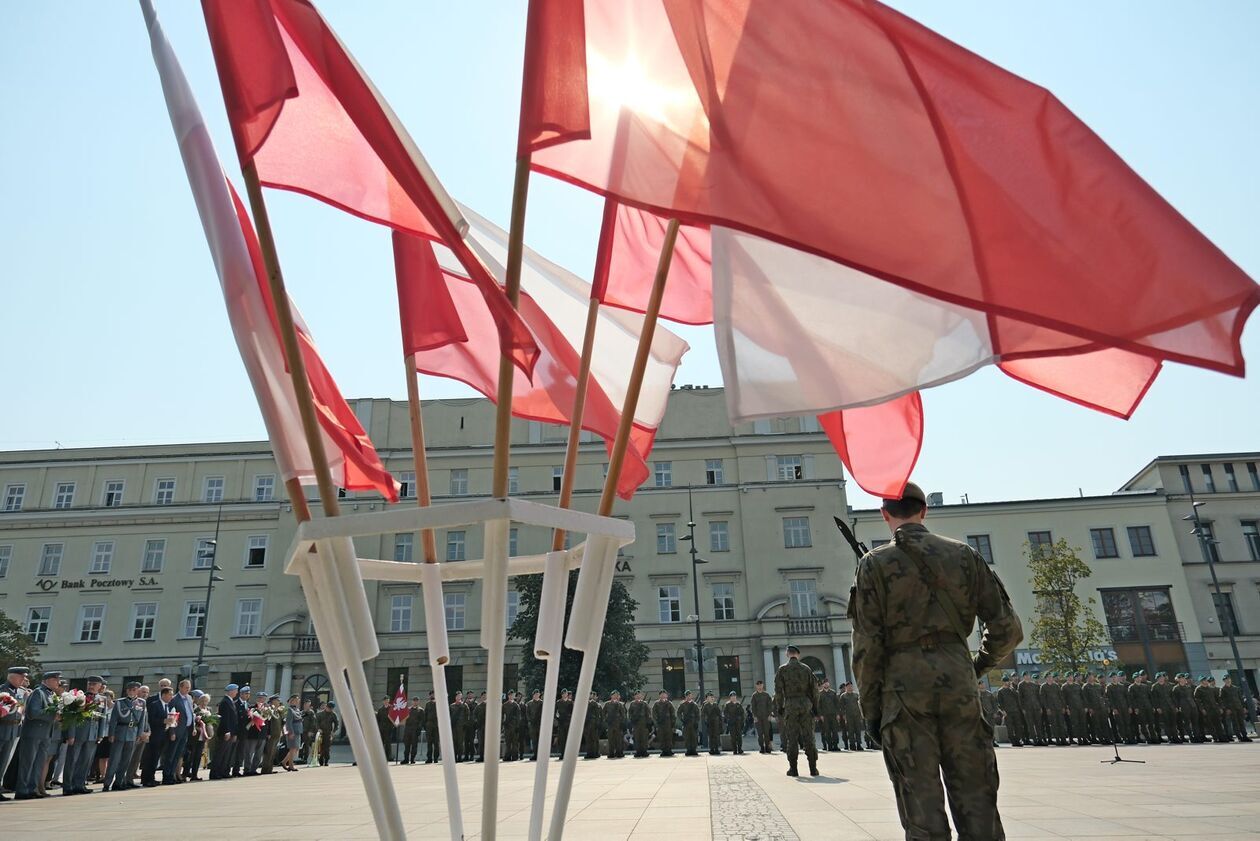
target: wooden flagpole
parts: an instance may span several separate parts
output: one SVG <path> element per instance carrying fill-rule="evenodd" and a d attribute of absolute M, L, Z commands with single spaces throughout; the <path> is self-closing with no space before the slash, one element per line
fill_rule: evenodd
<path fill-rule="evenodd" d="M 304 434 L 311 456 L 322 507 L 326 516 L 335 518 L 340 512 L 337 493 L 328 464 L 326 451 L 316 415 L 308 378 L 287 293 L 283 279 L 259 177 L 253 161 L 244 161 L 242 171 L 258 237 L 286 360 L 290 373 Z M 356 711 L 364 756 L 360 757 L 368 771 L 368 777 L 388 783 L 388 769 L 382 746 L 378 755 L 371 740 L 364 738 L 374 726 L 371 696 L 360 664 L 343 663 L 350 680 L 345 689 Z M 382 784 L 377 787 L 383 808 L 380 812 L 373 810 L 383 836 L 400 839 L 405 837 L 396 795 L 392 785 Z M 309 519 L 310 512 L 299 481 L 285 481 L 296 516 Z"/>
<path fill-rule="evenodd" d="M 408 353 L 405 361 L 410 422 L 410 432 L 413 449 L 417 504 L 421 508 L 431 506 L 431 489 L 427 467 L 427 456 L 415 358 L 414 354 Z M 421 529 L 424 563 L 436 563 L 436 544 L 433 529 Z"/>

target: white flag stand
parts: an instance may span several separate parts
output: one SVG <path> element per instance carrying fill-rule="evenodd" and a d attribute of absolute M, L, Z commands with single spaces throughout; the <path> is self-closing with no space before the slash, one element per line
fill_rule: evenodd
<path fill-rule="evenodd" d="M 632 522 L 512 498 L 448 503 L 422 508 L 397 508 L 300 522 L 287 556 L 286 572 L 300 576 L 335 693 L 348 709 L 343 716 L 380 836 L 389 841 L 406 837 L 383 752 L 370 736 L 374 731 L 373 704 L 363 665 L 376 646 L 363 646 L 362 634 L 375 631 L 344 605 L 360 598 L 346 589 L 362 589 L 362 580 L 406 582 L 423 586 L 430 664 L 433 669 L 437 700 L 451 841 L 462 841 L 463 827 L 443 669 L 449 663 L 442 581 L 484 579 L 481 646 L 486 649 L 491 687 L 501 686 L 505 647 L 506 577 L 544 573 L 543 595 L 534 649 L 548 658 L 547 685 L 540 736 L 540 752 L 530 822 L 530 838 L 539 838 L 545 801 L 546 763 L 556 700 L 556 688 L 569 570 L 581 569 L 566 642 L 569 648 L 585 651 L 574 715 L 584 717 L 619 549 L 635 540 Z M 486 530 L 486 559 L 440 564 L 357 559 L 351 538 L 460 526 L 481 525 Z M 513 522 L 587 535 L 587 540 L 571 550 L 508 558 L 508 530 Z M 482 834 L 497 820 L 498 743 L 500 703 L 487 706 L 487 719 Z M 570 731 L 551 823 L 551 836 L 558 839 L 562 833 L 574 772 L 580 727 Z"/>

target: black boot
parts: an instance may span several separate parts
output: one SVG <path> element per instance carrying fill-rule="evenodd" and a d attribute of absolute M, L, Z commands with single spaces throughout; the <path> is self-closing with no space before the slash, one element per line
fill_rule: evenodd
<path fill-rule="evenodd" d="M 810 758 L 809 761 L 809 767 L 810 775 L 814 777 L 821 776 L 817 766 L 816 759 Z"/>
<path fill-rule="evenodd" d="M 789 769 L 787 772 L 787 776 L 791 777 L 795 777 L 799 776 L 797 768 L 797 755 L 793 753 L 788 755 Z"/>

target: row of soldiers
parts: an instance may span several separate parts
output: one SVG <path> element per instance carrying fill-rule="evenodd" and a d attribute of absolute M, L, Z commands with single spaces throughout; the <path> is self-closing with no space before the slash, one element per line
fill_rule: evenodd
<path fill-rule="evenodd" d="M 1249 743 L 1243 696 L 1227 675 L 1218 689 L 1212 676 L 1201 675 L 1196 686 L 1188 673 L 1176 674 L 1171 681 L 1166 672 L 1157 672 L 1152 682 L 1144 670 L 1137 670 L 1129 680 L 1123 672 L 1112 671 L 1104 682 L 1094 672 L 1087 675 L 1028 672 L 1018 676 L 1004 675 L 996 695 L 981 685 L 981 702 L 990 721 L 996 722 L 1000 711 L 1011 745 L 1128 744 L 1147 743 L 1223 742 L 1235 739 Z"/>
<path fill-rule="evenodd" d="M 772 753 L 773 702 L 762 681 L 758 681 L 746 707 L 734 691 L 722 702 L 710 691 L 701 702 L 688 690 L 676 706 L 667 691 L 659 691 L 656 702 L 648 703 L 642 690 L 634 692 L 628 704 L 616 690 L 604 701 L 592 692 L 583 724 L 582 749 L 585 758 L 622 758 L 629 743 L 636 757 L 645 757 L 654 746 L 667 758 L 680 746 L 687 756 L 697 755 L 702 740 L 712 755 L 721 753 L 723 733 L 729 737 L 730 751 L 743 754 L 743 737 L 749 717 L 756 731 L 759 753 Z M 441 761 L 437 701 L 432 690 L 425 701 L 412 696 L 406 719 L 397 727 L 390 716 L 392 698 L 384 697 L 377 712 L 378 730 L 388 756 L 396 745 L 402 749 L 397 761 L 414 765 L 420 753 L 423 733 L 425 765 Z M 863 750 L 864 735 L 858 697 L 852 684 L 844 683 L 838 693 L 825 681 L 818 696 L 818 722 L 824 750 Z M 507 694 L 502 707 L 502 761 L 538 760 L 544 701 L 537 690 L 527 702 L 521 692 Z M 456 761 L 484 761 L 487 695 L 458 691 L 449 707 Z M 562 756 L 573 721 L 574 700 L 571 691 L 563 690 L 556 702 L 550 751 Z"/>

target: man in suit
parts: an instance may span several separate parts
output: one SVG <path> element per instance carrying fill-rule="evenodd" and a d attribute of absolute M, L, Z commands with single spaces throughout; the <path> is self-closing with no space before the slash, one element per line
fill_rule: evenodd
<path fill-rule="evenodd" d="M 218 741 L 211 765 L 210 780 L 225 779 L 230 774 L 239 724 L 236 702 L 239 688 L 236 683 L 228 683 L 225 689 L 225 694 L 218 704 L 219 725 L 217 733 Z"/>
<path fill-rule="evenodd" d="M 57 725 L 56 715 L 53 711 L 50 703 L 53 693 L 58 692 L 61 676 L 60 671 L 50 671 L 43 674 L 41 684 L 32 691 L 26 700 L 25 714 L 20 733 L 18 777 L 14 800 L 36 799 L 47 795 L 37 793 L 37 786 L 45 769 L 49 739 Z"/>
<path fill-rule="evenodd" d="M 141 783 L 143 787 L 157 787 L 156 773 L 158 764 L 167 748 L 169 739 L 168 730 L 168 717 L 172 711 L 171 704 L 174 692 L 170 685 L 161 689 L 158 695 L 148 698 L 146 712 L 151 736 L 142 761 Z"/>
<path fill-rule="evenodd" d="M 77 725 L 66 733 L 67 755 L 63 773 L 63 795 L 89 794 L 94 792 L 87 788 L 86 782 L 90 767 L 94 760 L 101 734 L 101 719 L 93 718 Z M 97 696 L 103 688 L 103 678 L 94 675 L 87 677 L 85 695 L 89 704 L 97 700 Z"/>
<path fill-rule="evenodd" d="M 248 750 L 245 737 L 251 728 L 248 712 L 251 706 L 251 687 L 247 684 L 241 687 L 234 700 L 236 712 L 236 724 L 233 741 L 233 750 L 230 765 L 230 777 L 241 777 L 246 767 Z"/>
<path fill-rule="evenodd" d="M 21 725 L 23 720 L 23 704 L 31 692 L 26 687 L 29 668 L 21 666 L 13 666 L 8 669 L 6 681 L 0 688 L 0 692 L 8 693 L 14 700 L 7 713 L 0 713 L 0 780 L 4 780 L 20 740 Z M 0 792 L 0 801 L 9 800 Z"/>
<path fill-rule="evenodd" d="M 163 784 L 170 785 L 181 783 L 180 770 L 180 758 L 184 755 L 192 722 L 193 706 L 190 694 L 192 681 L 185 679 L 179 682 L 178 691 L 170 700 L 170 711 L 179 714 L 173 726 L 167 729 L 162 762 L 163 774 Z"/>
<path fill-rule="evenodd" d="M 104 778 L 103 791 L 121 791 L 137 787 L 128 775 L 131 757 L 136 748 L 138 738 L 146 718 L 146 702 L 138 697 L 140 683 L 132 681 L 125 685 L 125 696 L 114 704 L 104 731 L 110 743 L 109 760 Z"/>

